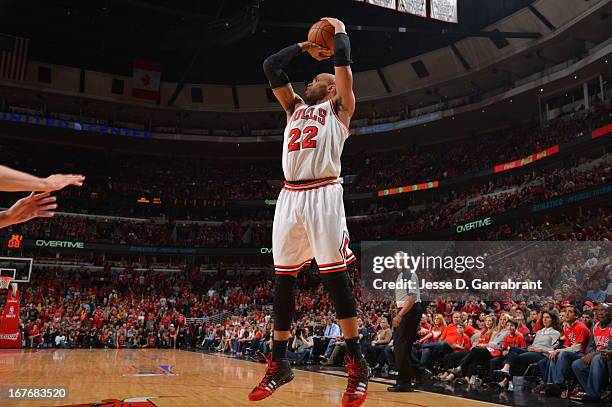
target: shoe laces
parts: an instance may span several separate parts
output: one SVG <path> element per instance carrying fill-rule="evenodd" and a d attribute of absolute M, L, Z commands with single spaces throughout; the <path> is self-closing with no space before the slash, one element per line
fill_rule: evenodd
<path fill-rule="evenodd" d="M 265 387 L 268 385 L 272 378 L 278 371 L 280 366 L 278 362 L 273 360 L 271 352 L 268 356 L 262 353 L 261 354 L 267 362 L 267 366 L 265 374 L 259 385 L 260 388 Z"/>
<path fill-rule="evenodd" d="M 362 372 L 359 365 L 355 360 L 355 359 L 349 356 L 345 356 L 345 363 L 347 364 L 348 374 L 348 383 L 346 391 L 352 394 L 356 390 L 358 386 L 361 381 L 361 374 Z"/>

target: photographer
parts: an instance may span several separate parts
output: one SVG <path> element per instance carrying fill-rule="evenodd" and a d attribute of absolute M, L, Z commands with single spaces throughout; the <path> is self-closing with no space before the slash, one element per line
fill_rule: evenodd
<path fill-rule="evenodd" d="M 296 329 L 295 333 L 294 333 L 290 348 L 288 352 L 288 359 L 292 362 L 297 364 L 301 364 L 306 361 L 310 361 L 311 350 L 314 345 L 313 339 L 309 334 L 308 327 Z"/>

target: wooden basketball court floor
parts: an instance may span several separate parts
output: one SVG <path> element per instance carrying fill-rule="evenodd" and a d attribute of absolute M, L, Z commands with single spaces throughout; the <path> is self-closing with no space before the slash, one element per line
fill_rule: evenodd
<path fill-rule="evenodd" d="M 109 399 L 126 400 L 126 403 L 111 404 L 137 407 L 194 406 L 262 406 L 294 406 L 299 407 L 340 406 L 341 397 L 346 384 L 345 378 L 327 374 L 295 370 L 295 380 L 277 391 L 271 398 L 255 403 L 247 401 L 247 395 L 260 379 L 265 369 L 265 365 L 252 362 L 213 355 L 177 350 L 113 350 L 50 349 L 46 350 L 0 350 L 0 388 L 10 386 L 21 388 L 58 386 L 68 388 L 68 397 L 61 400 L 17 401 L 0 400 L 0 406 L 58 406 L 99 403 Z M 433 393 L 422 392 L 406 393 L 390 393 L 386 391 L 387 384 L 370 383 L 368 399 L 364 406 L 373 407 L 446 407 L 497 406 L 490 403 Z M 147 400 L 151 403 L 129 403 L 136 399 Z"/>

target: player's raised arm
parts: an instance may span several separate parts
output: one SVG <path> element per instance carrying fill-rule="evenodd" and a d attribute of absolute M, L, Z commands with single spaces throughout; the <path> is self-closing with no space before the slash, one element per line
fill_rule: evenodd
<path fill-rule="evenodd" d="M 353 91 L 353 82 L 352 71 L 350 65 L 352 61 L 350 57 L 351 48 L 349 39 L 343 22 L 335 18 L 326 17 L 322 19 L 328 22 L 333 26 L 335 31 L 334 40 L 334 54 L 333 59 L 335 72 L 336 90 L 336 95 L 335 100 L 339 117 L 348 128 L 355 109 L 355 97 Z"/>
<path fill-rule="evenodd" d="M 301 97 L 294 92 L 287 75 L 283 69 L 298 55 L 307 50 L 311 55 L 317 59 L 324 59 L 329 57 L 329 51 L 323 49 L 316 44 L 309 42 L 303 42 L 289 46 L 270 56 L 263 62 L 263 69 L 275 96 L 283 108 L 288 114 L 292 114 L 296 106 L 304 103 Z"/>
<path fill-rule="evenodd" d="M 41 178 L 4 166 L 0 166 L 0 191 L 9 192 L 34 191 L 43 191 L 48 192 L 60 190 L 69 185 L 82 186 L 85 179 L 83 175 L 65 174 L 55 174 L 45 178 Z"/>

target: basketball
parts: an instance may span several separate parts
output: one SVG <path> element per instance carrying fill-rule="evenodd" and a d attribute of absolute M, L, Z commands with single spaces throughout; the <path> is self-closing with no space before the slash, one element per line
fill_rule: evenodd
<path fill-rule="evenodd" d="M 308 35 L 308 41 L 317 44 L 322 47 L 329 49 L 333 52 L 333 42 L 335 31 L 332 25 L 328 22 L 324 20 L 320 20 L 313 25 L 310 29 Z"/>

